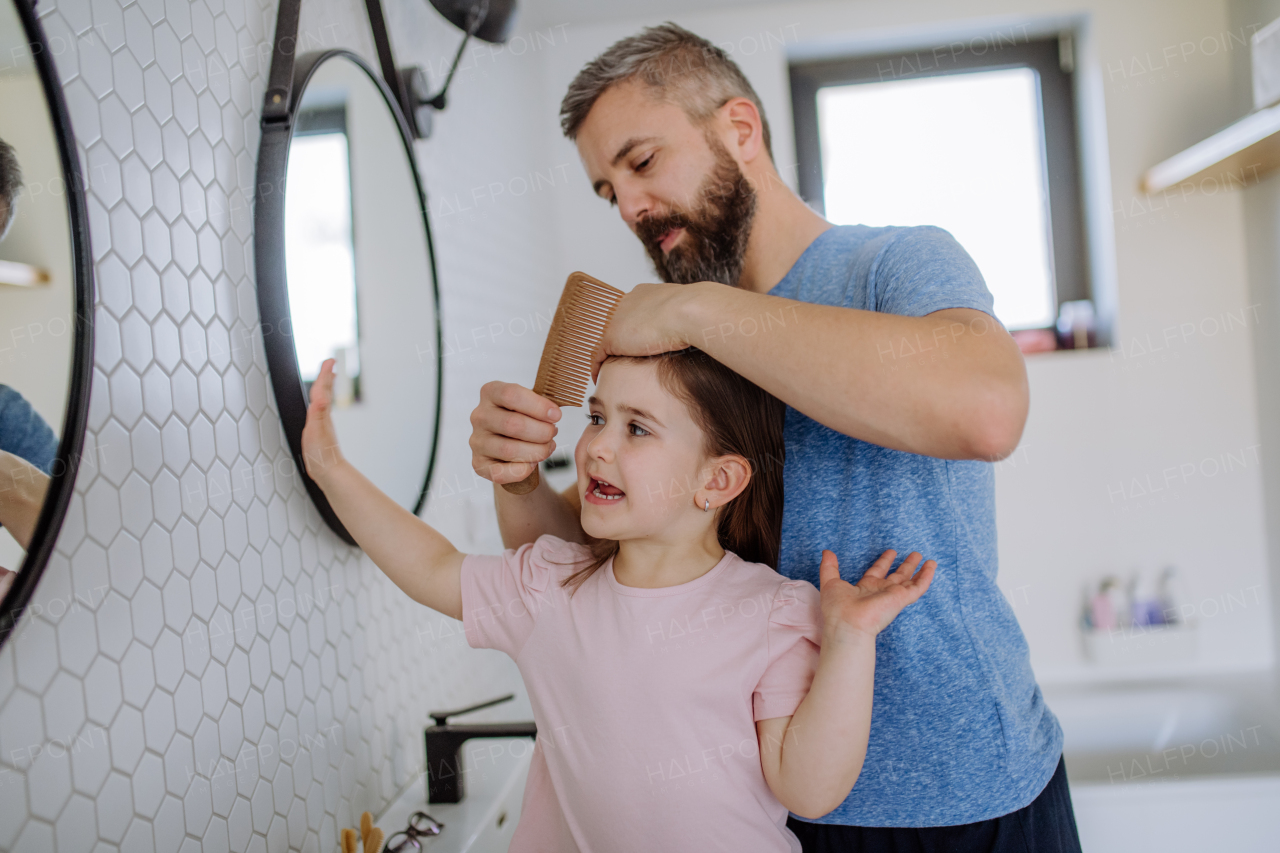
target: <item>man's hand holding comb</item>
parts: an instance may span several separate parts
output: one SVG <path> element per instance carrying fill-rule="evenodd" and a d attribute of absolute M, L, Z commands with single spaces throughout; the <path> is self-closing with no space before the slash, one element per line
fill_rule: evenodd
<path fill-rule="evenodd" d="M 554 438 L 558 432 L 556 425 L 562 415 L 560 408 L 546 398 L 519 384 L 492 381 L 481 387 L 480 402 L 471 415 L 473 430 L 469 443 L 473 453 L 472 467 L 480 476 L 497 484 L 518 482 L 527 477 L 537 464 L 551 455 L 556 448 Z"/>

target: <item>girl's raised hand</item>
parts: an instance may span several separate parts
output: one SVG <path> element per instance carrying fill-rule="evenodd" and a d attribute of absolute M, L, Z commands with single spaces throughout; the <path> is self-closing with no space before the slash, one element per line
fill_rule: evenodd
<path fill-rule="evenodd" d="M 855 585 L 843 580 L 840 576 L 836 554 L 824 548 L 820 569 L 821 604 L 824 620 L 824 638 L 839 639 L 851 633 L 864 635 L 872 640 L 908 605 L 919 599 L 928 589 L 936 568 L 936 560 L 927 560 L 917 573 L 923 556 L 913 551 L 892 574 L 888 573 L 897 552 L 889 549 L 882 554 Z"/>
<path fill-rule="evenodd" d="M 305 425 L 301 437 L 303 456 L 307 474 L 322 487 L 325 474 L 343 461 L 336 434 L 330 415 L 335 377 L 334 370 L 335 359 L 331 358 L 324 361 L 317 379 L 312 383 Z"/>

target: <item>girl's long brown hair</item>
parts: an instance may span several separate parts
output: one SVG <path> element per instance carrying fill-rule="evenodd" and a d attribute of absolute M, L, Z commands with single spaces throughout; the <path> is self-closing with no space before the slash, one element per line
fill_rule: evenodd
<path fill-rule="evenodd" d="M 783 507 L 783 466 L 785 455 L 783 428 L 785 406 L 781 401 L 694 347 L 653 356 L 613 357 L 609 359 L 636 362 L 655 361 L 660 385 L 685 403 L 693 419 L 703 432 L 703 453 L 709 458 L 730 454 L 742 455 L 750 465 L 750 479 L 743 491 L 728 503 L 715 510 L 717 535 L 721 547 L 746 561 L 763 563 L 777 570 Z M 589 563 L 561 581 L 573 593 L 593 573 L 619 552 L 617 540 L 589 539 L 592 556 Z"/>

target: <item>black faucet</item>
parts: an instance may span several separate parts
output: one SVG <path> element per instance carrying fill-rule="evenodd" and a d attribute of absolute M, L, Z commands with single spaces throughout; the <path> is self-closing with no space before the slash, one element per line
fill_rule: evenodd
<path fill-rule="evenodd" d="M 462 744 L 471 738 L 487 738 L 536 737 L 536 724 L 532 722 L 517 722 L 457 725 L 448 723 L 448 718 L 495 705 L 513 699 L 515 694 L 507 695 L 459 710 L 428 713 L 436 724 L 424 729 L 428 790 L 427 803 L 458 803 L 464 795 L 459 754 Z"/>

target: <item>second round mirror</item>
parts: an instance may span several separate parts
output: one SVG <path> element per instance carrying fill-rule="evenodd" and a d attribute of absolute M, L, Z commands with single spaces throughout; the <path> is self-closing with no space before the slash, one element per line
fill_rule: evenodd
<path fill-rule="evenodd" d="M 404 508 L 416 513 L 423 503 L 434 458 L 439 419 L 440 377 L 438 295 L 428 222 L 406 127 L 385 86 L 359 57 L 342 50 L 300 57 L 295 79 L 290 131 L 265 127 L 259 167 L 259 298 L 270 369 L 282 417 L 301 477 L 300 436 L 310 389 L 324 359 L 335 358 L 335 400 L 332 415 L 344 456 Z M 344 539 L 352 541 L 310 479 L 305 482 L 325 518 Z M 284 191 L 263 194 L 263 179 Z"/>

